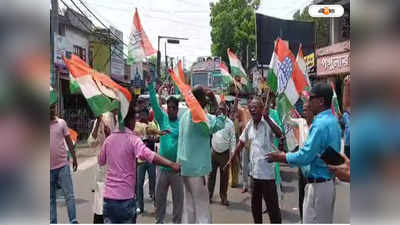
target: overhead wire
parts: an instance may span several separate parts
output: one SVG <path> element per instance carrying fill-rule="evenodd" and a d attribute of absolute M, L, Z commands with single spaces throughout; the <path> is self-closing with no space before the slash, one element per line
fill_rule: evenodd
<path fill-rule="evenodd" d="M 88 27 L 86 23 L 82 21 L 82 20 L 78 14 L 77 16 L 77 12 L 76 12 L 67 4 L 66 4 L 64 0 L 60 0 L 65 6 L 66 7 L 68 8 L 66 9 L 71 9 L 71 11 L 79 21 L 86 29 L 88 33 L 92 33 L 95 31 L 93 30 L 91 29 L 93 28 Z M 74 4 L 82 14 L 83 16 L 87 17 L 79 8 L 76 4 Z M 119 55 L 114 55 L 123 60 L 125 60 L 125 58 L 124 58 Z M 120 51 L 125 57 L 129 56 L 127 55 L 122 51 Z M 111 55 L 111 52 L 110 53 Z"/>
<path fill-rule="evenodd" d="M 86 10 L 88 10 L 89 13 L 92 14 L 97 21 L 101 23 L 100 24 L 104 26 L 104 28 L 109 29 L 111 29 L 105 25 L 89 8 L 84 4 L 82 0 L 79 0 L 80 3 L 84 6 Z M 129 46 L 122 41 L 124 40 L 122 40 L 115 34 L 110 30 L 109 32 L 117 39 L 126 46 L 128 47 Z M 74 3 L 75 6 L 74 0 L 69 0 Z"/>
<path fill-rule="evenodd" d="M 167 18 L 157 17 L 145 13 L 143 14 L 147 17 L 155 19 L 163 20 L 167 20 L 176 23 L 183 25 L 182 24 L 190 25 L 191 27 L 206 28 L 206 26 L 200 26 L 196 24 L 189 23 L 171 19 Z M 81 0 L 79 0 L 79 1 L 84 8 L 101 24 L 104 28 L 109 29 L 108 26 L 104 24 L 104 22 L 98 18 L 94 12 Z M 129 47 L 129 45 L 128 45 L 124 42 L 114 33 L 110 30 L 109 30 L 110 34 L 111 34 L 125 46 Z M 88 17 L 79 7 L 74 1 L 75 0 L 70 0 L 74 5 L 84 16 Z M 128 56 L 122 51 L 123 55 L 126 57 Z M 99 6 L 111 8 L 110 7 L 102 5 Z M 63 3 L 68 7 L 65 3 L 64 1 Z M 124 60 L 124 59 L 120 57 L 120 58 Z M 125 8 L 124 11 L 126 11 Z"/>

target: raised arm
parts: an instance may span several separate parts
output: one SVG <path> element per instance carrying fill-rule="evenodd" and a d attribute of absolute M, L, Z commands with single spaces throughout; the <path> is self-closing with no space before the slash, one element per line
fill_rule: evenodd
<path fill-rule="evenodd" d="M 150 100 L 150 104 L 153 109 L 154 115 L 154 117 L 158 124 L 161 124 L 163 119 L 165 115 L 165 114 L 160 106 L 158 101 L 156 95 L 154 84 L 154 82 L 151 82 L 149 85 Z"/>

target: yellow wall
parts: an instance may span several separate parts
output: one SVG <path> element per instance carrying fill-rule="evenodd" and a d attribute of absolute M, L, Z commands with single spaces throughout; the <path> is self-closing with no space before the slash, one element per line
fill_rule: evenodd
<path fill-rule="evenodd" d="M 94 41 L 90 43 L 93 51 L 93 68 L 98 71 L 104 73 L 108 75 L 110 74 L 110 46 L 98 41 Z"/>

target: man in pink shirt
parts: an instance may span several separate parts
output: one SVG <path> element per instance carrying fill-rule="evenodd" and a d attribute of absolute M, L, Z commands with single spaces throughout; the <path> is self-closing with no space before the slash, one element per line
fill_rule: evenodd
<path fill-rule="evenodd" d="M 76 171 L 78 167 L 73 144 L 70 136 L 66 122 L 62 119 L 56 117 L 55 108 L 55 104 L 50 105 L 50 223 L 53 224 L 57 223 L 56 189 L 58 183 L 60 185 L 66 199 L 66 203 L 68 211 L 69 221 L 71 223 L 77 223 L 76 215 L 75 200 L 69 162 L 67 156 L 67 150 L 65 146 L 64 141 L 66 142 L 72 156 L 73 162 L 73 170 Z"/>
<path fill-rule="evenodd" d="M 140 138 L 134 135 L 133 131 L 135 127 L 135 108 L 131 106 L 124 120 L 126 127 L 123 129 L 115 129 L 105 141 L 102 149 L 98 158 L 99 165 L 107 165 L 105 188 L 104 193 L 103 214 L 105 223 L 136 223 L 136 210 L 135 195 L 136 173 L 136 158 L 147 161 L 151 163 L 172 168 L 174 171 L 179 172 L 180 168 L 179 164 L 170 161 L 164 158 L 147 148 Z"/>

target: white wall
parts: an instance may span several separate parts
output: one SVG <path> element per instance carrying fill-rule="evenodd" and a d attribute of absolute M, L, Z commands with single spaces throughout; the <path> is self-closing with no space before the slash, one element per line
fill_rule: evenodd
<path fill-rule="evenodd" d="M 86 49 L 86 58 L 88 63 L 89 44 L 89 42 L 88 35 L 84 33 L 73 28 L 67 26 L 65 30 L 65 37 L 69 46 L 67 47 L 73 54 L 73 46 L 76 45 Z"/>

